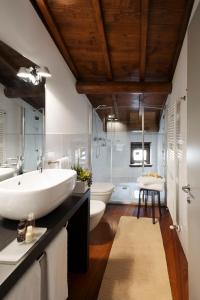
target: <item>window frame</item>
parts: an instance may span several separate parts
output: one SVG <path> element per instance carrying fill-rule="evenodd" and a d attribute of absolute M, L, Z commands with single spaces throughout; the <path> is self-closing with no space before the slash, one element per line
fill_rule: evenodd
<path fill-rule="evenodd" d="M 130 145 L 130 167 L 142 167 L 142 161 L 138 162 L 135 161 L 133 155 L 133 151 L 137 149 L 140 150 L 142 149 L 142 142 L 131 142 Z M 144 150 L 147 150 L 147 155 L 146 164 L 145 162 L 144 167 L 150 167 L 152 166 L 151 161 L 151 142 L 144 142 Z"/>

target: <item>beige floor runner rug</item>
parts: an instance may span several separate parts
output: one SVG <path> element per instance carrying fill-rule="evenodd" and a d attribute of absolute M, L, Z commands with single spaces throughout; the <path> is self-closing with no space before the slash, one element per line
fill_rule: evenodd
<path fill-rule="evenodd" d="M 109 258 L 100 290 L 98 300 L 172 300 L 171 290 L 169 280 L 165 255 L 159 223 L 152 225 L 152 220 L 147 218 L 121 217 Z"/>

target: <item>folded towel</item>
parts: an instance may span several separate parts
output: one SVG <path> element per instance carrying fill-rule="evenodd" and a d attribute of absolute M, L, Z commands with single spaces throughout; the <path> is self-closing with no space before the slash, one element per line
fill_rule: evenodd
<path fill-rule="evenodd" d="M 46 254 L 47 262 L 47 288 L 48 300 L 66 300 L 68 297 L 67 271 L 67 231 L 64 227 L 61 231 L 54 239 L 45 250 Z"/>
<path fill-rule="evenodd" d="M 158 178 L 150 176 L 140 176 L 139 178 L 138 176 L 137 182 L 145 185 L 154 184 L 162 184 L 166 181 L 165 180 L 164 178 Z"/>
<path fill-rule="evenodd" d="M 162 182 L 161 184 L 156 183 L 152 184 L 148 184 L 138 183 L 138 185 L 140 189 L 142 188 L 147 189 L 154 190 L 162 192 L 164 190 L 164 186 Z"/>
<path fill-rule="evenodd" d="M 33 300 L 42 300 L 41 297 L 41 273 L 40 266 L 38 261 L 36 261 L 25 273 L 16 283 L 9 293 L 2 299 L 7 300 L 20 300 L 24 299 Z"/>

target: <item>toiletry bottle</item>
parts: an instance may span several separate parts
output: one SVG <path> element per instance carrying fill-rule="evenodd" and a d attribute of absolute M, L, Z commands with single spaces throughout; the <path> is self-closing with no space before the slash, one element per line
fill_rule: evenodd
<path fill-rule="evenodd" d="M 27 228 L 26 232 L 25 241 L 27 243 L 31 243 L 33 240 L 33 229 L 32 225 L 28 225 Z"/>
<path fill-rule="evenodd" d="M 27 222 L 27 226 L 31 225 L 33 228 L 35 225 L 35 218 L 33 213 L 29 213 L 28 215 Z"/>
<path fill-rule="evenodd" d="M 26 220 L 21 220 L 18 225 L 17 230 L 17 242 L 19 243 L 23 243 L 25 241 L 26 229 Z"/>
<path fill-rule="evenodd" d="M 29 213 L 28 215 L 27 222 L 27 226 L 32 226 L 32 239 L 34 239 L 35 230 L 34 232 L 35 225 L 35 218 L 33 213 Z"/>

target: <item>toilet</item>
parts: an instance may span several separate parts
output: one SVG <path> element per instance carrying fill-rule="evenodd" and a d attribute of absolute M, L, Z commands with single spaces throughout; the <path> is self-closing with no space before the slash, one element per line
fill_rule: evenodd
<path fill-rule="evenodd" d="M 91 195 L 91 200 L 98 200 L 104 202 L 106 204 L 108 203 L 111 197 L 112 193 L 114 189 L 114 185 L 111 183 L 99 182 L 97 182 L 92 184 L 90 189 Z"/>
<path fill-rule="evenodd" d="M 91 231 L 97 226 L 101 219 L 104 213 L 106 206 L 104 202 L 97 200 L 90 200 L 90 231 Z"/>

